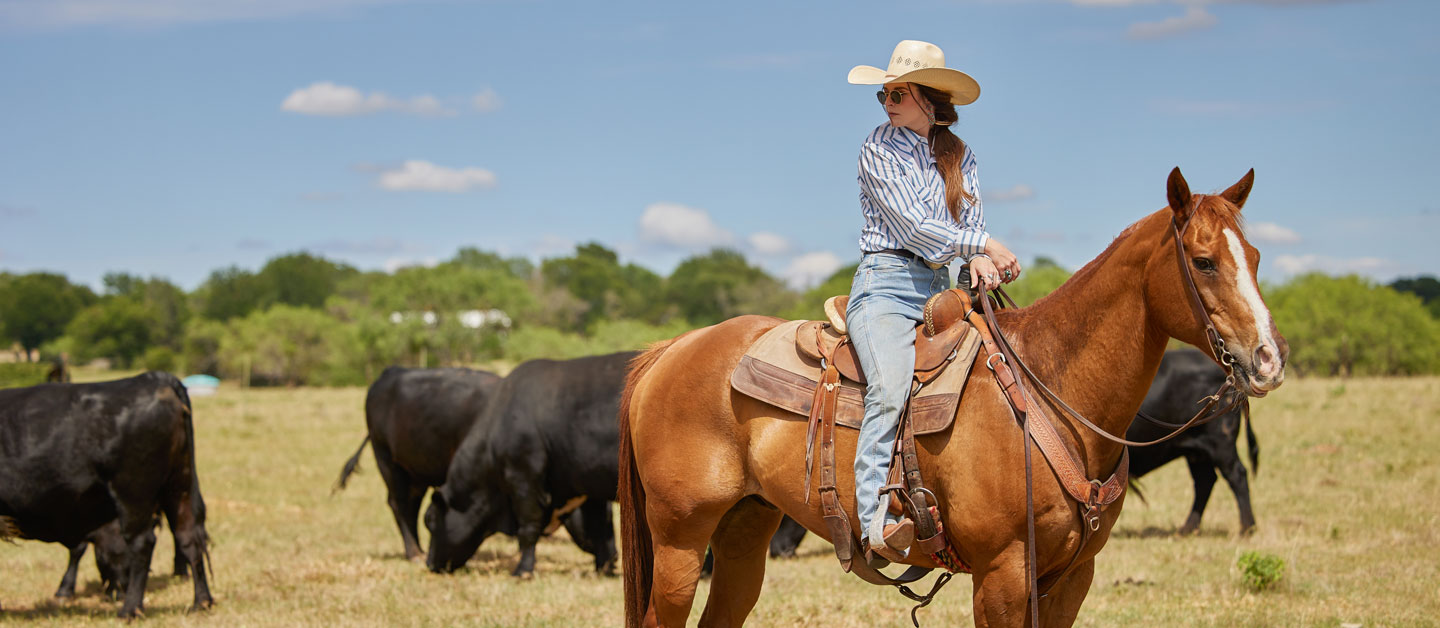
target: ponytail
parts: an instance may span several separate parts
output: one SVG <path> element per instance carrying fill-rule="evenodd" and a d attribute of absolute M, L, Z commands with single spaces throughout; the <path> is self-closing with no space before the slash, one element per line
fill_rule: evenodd
<path fill-rule="evenodd" d="M 952 218 L 958 222 L 961 211 L 962 203 L 973 203 L 976 199 L 964 188 L 962 167 L 966 144 L 948 128 L 959 119 L 954 105 L 950 103 L 948 94 L 925 85 L 915 84 L 933 107 L 933 121 L 928 134 L 929 142 L 940 173 L 945 183 L 946 195 L 946 205 Z"/>

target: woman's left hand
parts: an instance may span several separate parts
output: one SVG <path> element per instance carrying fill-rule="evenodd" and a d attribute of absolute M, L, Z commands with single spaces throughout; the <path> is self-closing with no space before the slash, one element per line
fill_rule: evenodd
<path fill-rule="evenodd" d="M 970 286 L 981 292 L 987 292 L 1000 286 L 1002 282 L 1000 275 L 993 260 L 987 256 L 977 256 L 970 261 Z"/>

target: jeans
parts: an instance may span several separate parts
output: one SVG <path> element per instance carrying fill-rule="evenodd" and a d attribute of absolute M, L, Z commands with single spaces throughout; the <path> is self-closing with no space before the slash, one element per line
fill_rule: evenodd
<path fill-rule="evenodd" d="M 888 515 L 879 496 L 879 489 L 885 484 L 900 415 L 909 397 L 915 359 L 915 328 L 923 319 L 923 307 L 929 297 L 949 288 L 948 268 L 932 269 L 918 258 L 908 258 L 888 253 L 865 254 L 854 276 L 846 316 L 847 326 L 868 385 L 864 395 L 865 409 L 854 466 L 856 477 L 856 511 L 871 548 L 883 544 L 883 529 Z"/>

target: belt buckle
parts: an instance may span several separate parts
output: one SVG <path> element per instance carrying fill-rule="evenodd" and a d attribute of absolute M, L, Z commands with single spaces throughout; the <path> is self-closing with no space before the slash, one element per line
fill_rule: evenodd
<path fill-rule="evenodd" d="M 924 258 L 920 258 L 926 266 L 933 270 L 938 270 L 945 267 L 947 265 L 943 263 L 934 263 Z"/>

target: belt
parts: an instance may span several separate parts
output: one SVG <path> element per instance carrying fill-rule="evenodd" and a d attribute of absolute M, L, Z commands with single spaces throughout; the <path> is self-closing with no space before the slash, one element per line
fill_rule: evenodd
<path fill-rule="evenodd" d="M 917 255 L 911 251 L 904 249 L 882 249 L 882 250 L 866 252 L 868 253 L 883 253 L 920 261 L 933 270 L 937 270 L 946 267 L 946 264 L 940 263 L 941 264 L 933 263 Z"/>

